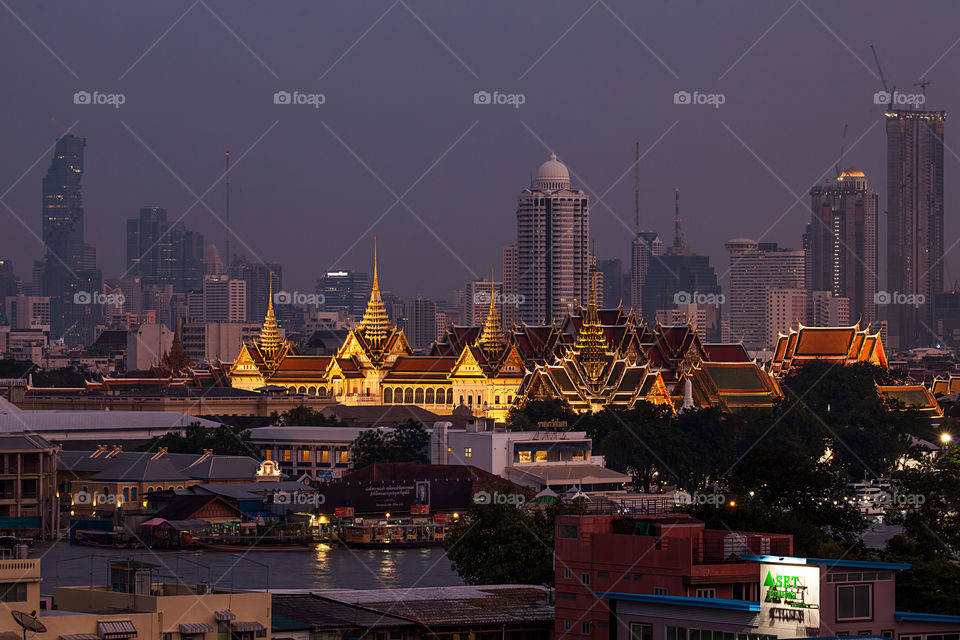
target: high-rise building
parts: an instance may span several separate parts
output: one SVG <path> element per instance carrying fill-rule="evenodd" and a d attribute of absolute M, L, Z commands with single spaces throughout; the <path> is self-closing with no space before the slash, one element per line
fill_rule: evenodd
<path fill-rule="evenodd" d="M 808 299 L 808 294 L 806 290 L 801 288 L 792 288 L 788 289 L 767 287 L 766 292 L 766 298 L 764 306 L 765 316 L 766 345 L 776 345 L 780 334 L 789 334 L 790 329 L 798 329 L 807 317 Z"/>
<path fill-rule="evenodd" d="M 438 336 L 437 315 L 436 304 L 428 298 L 418 297 L 406 299 L 404 306 L 404 319 L 403 326 L 405 334 L 411 346 L 418 351 L 427 351 Z"/>
<path fill-rule="evenodd" d="M 208 244 L 205 249 L 203 261 L 204 267 L 204 275 L 221 275 L 224 271 L 224 266 L 218 252 L 216 245 L 212 244 Z"/>
<path fill-rule="evenodd" d="M 656 232 L 646 231 L 639 231 L 631 243 L 631 279 L 630 296 L 631 306 L 639 317 L 645 313 L 642 307 L 643 289 L 649 270 L 651 261 L 659 258 L 664 255 L 664 248 L 662 240 Z"/>
<path fill-rule="evenodd" d="M 519 323 L 519 309 L 520 299 L 518 295 L 517 245 L 510 245 L 502 248 L 501 259 L 501 269 L 503 285 L 503 301 L 500 305 L 503 327 L 510 327 Z"/>
<path fill-rule="evenodd" d="M 171 284 L 175 293 L 184 293 L 201 287 L 206 268 L 204 262 L 205 246 L 202 234 L 190 231 L 180 222 L 171 223 L 167 219 L 166 209 L 155 207 L 145 207 L 140 209 L 138 218 L 128 219 L 126 223 L 127 233 L 127 270 L 125 275 L 140 275 L 143 286 L 162 284 Z"/>
<path fill-rule="evenodd" d="M 14 295 L 5 298 L 5 312 L 10 324 L 11 329 L 16 330 L 32 329 L 50 332 L 51 319 L 50 298 L 46 296 L 36 296 Z"/>
<path fill-rule="evenodd" d="M 935 326 L 935 298 L 943 291 L 944 211 L 944 111 L 890 110 L 886 113 L 887 153 L 887 210 L 888 216 L 887 239 L 887 295 L 877 301 L 886 302 L 890 346 L 895 349 L 905 349 L 918 345 L 932 345 L 938 342 Z"/>
<path fill-rule="evenodd" d="M 489 312 L 491 291 L 495 297 L 495 303 L 498 307 L 503 306 L 503 286 L 501 282 L 493 281 L 491 290 L 491 280 L 481 279 L 468 282 L 465 289 L 464 305 L 462 315 L 462 323 L 468 326 L 482 326 Z"/>
<path fill-rule="evenodd" d="M 873 323 L 877 319 L 875 299 L 878 284 L 877 263 L 877 219 L 878 197 L 868 186 L 865 174 L 855 167 L 849 167 L 838 176 L 833 183 L 814 187 L 810 192 L 812 203 L 812 218 L 809 229 L 809 279 L 807 283 L 808 291 L 831 291 L 833 296 L 849 298 L 852 312 L 864 326 Z"/>
<path fill-rule="evenodd" d="M 798 289 L 805 290 L 805 252 L 801 249 L 781 249 L 774 243 L 758 243 L 752 239 L 738 238 L 724 243 L 730 254 L 729 291 L 725 304 L 729 319 L 732 340 L 742 339 L 747 349 L 754 350 L 770 348 L 776 343 L 769 342 L 771 334 L 767 327 L 767 316 L 765 311 L 768 300 L 767 289 L 781 290 Z"/>
<path fill-rule="evenodd" d="M 606 308 L 615 308 L 621 304 L 629 307 L 630 302 L 628 289 L 630 280 L 624 273 L 622 261 L 618 258 L 613 259 L 601 260 L 597 262 L 597 269 L 601 277 L 598 284 L 602 284 L 602 306 Z"/>
<path fill-rule="evenodd" d="M 589 244 L 589 196 L 581 190 L 571 190 L 569 173 L 566 167 L 551 154 L 549 160 L 541 165 L 532 184 L 518 195 L 517 218 L 517 279 L 521 318 L 528 323 L 548 323 L 561 318 L 576 301 L 584 302 L 588 298 L 592 260 Z"/>
<path fill-rule="evenodd" d="M 279 263 L 262 263 L 251 260 L 244 254 L 236 254 L 230 267 L 230 278 L 246 281 L 246 293 L 247 303 L 246 320 L 250 322 L 259 322 L 266 314 L 268 301 L 271 291 L 276 295 L 283 290 L 282 267 Z"/>
<path fill-rule="evenodd" d="M 93 340 L 93 330 L 99 318 L 97 305 L 83 302 L 100 290 L 101 273 L 96 270 L 95 249 L 84 241 L 84 213 L 81 182 L 84 168 L 84 151 L 86 139 L 67 134 L 57 140 L 52 161 L 42 181 L 42 237 L 45 249 L 44 264 L 41 277 L 41 292 L 51 299 L 51 329 L 54 339 L 62 339 L 68 345 L 85 345 Z"/>
<path fill-rule="evenodd" d="M 650 262 L 641 294 L 642 319 L 651 324 L 655 324 L 659 311 L 677 309 L 679 305 L 694 303 L 706 313 L 705 325 L 698 325 L 698 332 L 701 326 L 710 341 L 719 339 L 721 305 L 723 300 L 716 270 L 711 266 L 709 257 L 690 253 L 684 254 L 670 254 L 658 257 Z"/>
<path fill-rule="evenodd" d="M 241 323 L 245 321 L 247 310 L 246 282 L 242 280 L 232 279 L 225 275 L 205 276 L 201 289 L 190 292 L 187 297 L 187 314 L 190 319 L 197 322 L 230 322 Z"/>
<path fill-rule="evenodd" d="M 831 291 L 813 291 L 809 293 L 807 320 L 805 325 L 815 327 L 832 327 L 849 326 L 851 322 L 851 306 L 848 298 L 834 296 Z"/>
<path fill-rule="evenodd" d="M 315 292 L 324 296 L 323 310 L 334 311 L 344 310 L 357 321 L 362 318 L 371 287 L 369 273 L 350 270 L 341 270 L 337 271 L 329 271 L 317 281 Z"/>
<path fill-rule="evenodd" d="M 9 296 L 13 296 L 21 294 L 19 282 L 14 272 L 12 261 L 7 259 L 0 259 L 0 301 Z"/>

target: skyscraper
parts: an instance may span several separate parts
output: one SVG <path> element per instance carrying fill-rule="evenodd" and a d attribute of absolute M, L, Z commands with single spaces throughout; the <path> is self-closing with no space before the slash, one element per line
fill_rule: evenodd
<path fill-rule="evenodd" d="M 184 293 L 202 287 L 205 270 L 204 260 L 205 248 L 203 236 L 186 228 L 182 222 L 171 223 L 167 219 L 166 209 L 158 207 L 145 207 L 140 209 L 138 218 L 128 219 L 126 223 L 127 233 L 127 275 L 139 275 L 144 286 L 171 284 L 175 293 Z"/>
<path fill-rule="evenodd" d="M 887 232 L 888 294 L 881 302 L 891 302 L 887 307 L 889 340 L 892 347 L 903 349 L 918 345 L 932 345 L 938 342 L 935 330 L 935 296 L 943 291 L 944 147 L 945 111 L 890 110 L 886 113 L 887 153 L 887 200 L 888 228 Z"/>
<path fill-rule="evenodd" d="M 602 293 L 602 306 L 606 308 L 615 308 L 621 304 L 629 305 L 629 292 L 627 288 L 629 284 L 629 278 L 625 278 L 622 262 L 619 258 L 598 261 L 597 268 L 601 275 Z"/>
<path fill-rule="evenodd" d="M 81 183 L 84 167 L 84 150 L 86 139 L 67 134 L 57 140 L 52 161 L 42 182 L 42 237 L 45 247 L 44 265 L 41 278 L 43 295 L 50 296 L 51 332 L 55 340 L 61 338 L 69 345 L 84 345 L 92 341 L 94 328 L 100 318 L 100 308 L 93 300 L 93 294 L 100 292 L 102 276 L 96 268 L 96 257 L 94 248 L 84 242 L 84 213 Z"/>
<path fill-rule="evenodd" d="M 517 245 L 510 245 L 503 248 L 501 254 L 501 268 L 503 283 L 503 299 L 500 305 L 502 320 L 502 326 L 508 328 L 518 323 L 519 319 L 519 309 L 517 259 Z"/>
<path fill-rule="evenodd" d="M 725 305 L 729 319 L 731 338 L 736 341 L 742 338 L 747 349 L 756 350 L 773 347 L 766 311 L 769 303 L 768 290 L 792 290 L 779 296 L 777 300 L 789 301 L 791 314 L 801 307 L 796 301 L 795 290 L 805 290 L 805 255 L 803 250 L 781 249 L 774 243 L 760 243 L 744 237 L 726 241 L 725 246 L 730 253 L 729 292 Z M 804 320 L 805 312 L 802 317 L 798 316 L 795 320 Z"/>
<path fill-rule="evenodd" d="M 247 294 L 246 283 L 242 280 L 232 279 L 225 275 L 211 275 L 204 278 L 202 288 L 189 293 L 187 302 L 188 308 L 188 316 L 192 321 L 207 322 L 242 322 L 246 319 L 247 307 Z"/>
<path fill-rule="evenodd" d="M 852 315 L 865 325 L 877 321 L 875 298 L 878 283 L 877 266 L 877 195 L 868 187 L 866 175 L 855 167 L 849 167 L 838 176 L 833 183 L 814 187 L 811 191 L 812 218 L 809 228 L 809 269 L 807 291 L 828 291 L 838 298 L 849 298 Z"/>
<path fill-rule="evenodd" d="M 246 284 L 246 294 L 247 302 L 246 321 L 251 322 L 258 321 L 266 315 L 268 302 L 271 290 L 275 295 L 283 290 L 282 265 L 278 263 L 269 263 L 265 264 L 251 260 L 246 255 L 238 253 L 234 255 L 229 272 L 232 279 L 243 280 Z"/>
<path fill-rule="evenodd" d="M 317 281 L 315 292 L 324 296 L 323 309 L 327 311 L 347 311 L 358 323 L 363 315 L 371 287 L 369 273 L 350 270 L 340 270 L 338 271 L 329 271 Z"/>
<path fill-rule="evenodd" d="M 643 302 L 643 288 L 645 284 L 651 261 L 664 255 L 663 243 L 658 234 L 651 231 L 639 231 L 634 238 L 631 245 L 631 288 L 630 295 L 631 305 L 638 317 L 644 315 Z"/>
<path fill-rule="evenodd" d="M 412 347 L 419 352 L 427 351 L 438 336 L 436 304 L 432 300 L 422 297 L 406 299 L 404 306 L 404 318 L 403 327 L 407 338 Z"/>
<path fill-rule="evenodd" d="M 517 216 L 517 272 L 518 294 L 521 300 L 520 315 L 528 323 L 548 323 L 560 318 L 575 301 L 585 302 L 589 295 L 589 281 L 592 264 L 589 243 L 589 196 L 581 190 L 571 190 L 568 169 L 551 154 L 548 161 L 540 166 L 531 186 L 523 190 L 518 197 Z"/>

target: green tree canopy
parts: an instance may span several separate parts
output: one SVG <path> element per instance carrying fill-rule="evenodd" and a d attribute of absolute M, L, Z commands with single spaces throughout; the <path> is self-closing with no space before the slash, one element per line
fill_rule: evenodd
<path fill-rule="evenodd" d="M 430 436 L 422 424 L 412 419 L 406 421 L 390 429 L 380 427 L 363 432 L 351 444 L 355 468 L 360 468 L 373 463 L 392 462 L 404 462 L 429 463 L 428 449 Z"/>

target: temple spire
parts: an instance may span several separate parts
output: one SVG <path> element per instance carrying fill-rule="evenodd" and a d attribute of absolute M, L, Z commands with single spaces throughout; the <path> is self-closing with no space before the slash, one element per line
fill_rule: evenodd
<path fill-rule="evenodd" d="M 597 380 L 606 362 L 606 357 L 608 346 L 599 318 L 596 301 L 595 282 L 595 274 L 591 274 L 589 302 L 586 312 L 583 317 L 583 322 L 575 342 L 574 350 L 579 353 L 580 361 L 593 382 Z"/>
<path fill-rule="evenodd" d="M 502 349 L 504 342 L 502 330 L 496 311 L 495 301 L 496 297 L 494 279 L 494 273 L 492 269 L 491 278 L 490 305 L 487 318 L 479 341 L 481 348 L 490 352 L 498 352 Z"/>
<path fill-rule="evenodd" d="M 259 347 L 262 353 L 270 359 L 274 358 L 280 349 L 281 341 L 273 306 L 272 283 L 272 272 L 270 275 L 269 290 L 268 307 L 258 341 Z"/>
<path fill-rule="evenodd" d="M 378 347 L 386 339 L 389 328 L 389 319 L 380 295 L 378 276 L 376 235 L 374 241 L 374 269 L 371 296 L 359 326 L 362 333 L 371 346 Z"/>

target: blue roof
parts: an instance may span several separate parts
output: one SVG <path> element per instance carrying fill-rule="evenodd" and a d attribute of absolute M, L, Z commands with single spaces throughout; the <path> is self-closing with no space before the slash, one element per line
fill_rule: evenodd
<path fill-rule="evenodd" d="M 881 570 L 909 570 L 911 565 L 907 563 L 879 562 L 839 559 L 787 557 L 764 555 L 757 555 L 743 554 L 740 559 L 746 561 L 774 563 L 820 565 L 835 568 L 855 568 Z"/>
<path fill-rule="evenodd" d="M 960 623 L 960 616 L 909 612 L 895 612 L 895 620 L 899 621 L 922 622 L 933 622 Z"/>
<path fill-rule="evenodd" d="M 649 603 L 733 610 L 737 611 L 760 612 L 760 603 L 756 601 L 751 601 L 717 598 L 706 598 L 642 594 L 611 592 L 597 592 L 596 597 L 617 600 L 625 600 Z"/>
<path fill-rule="evenodd" d="M 833 559 L 807 558 L 807 564 L 821 565 L 829 567 L 850 568 L 857 568 L 883 570 L 909 570 L 911 566 L 909 563 L 876 562 L 852 560 Z"/>

